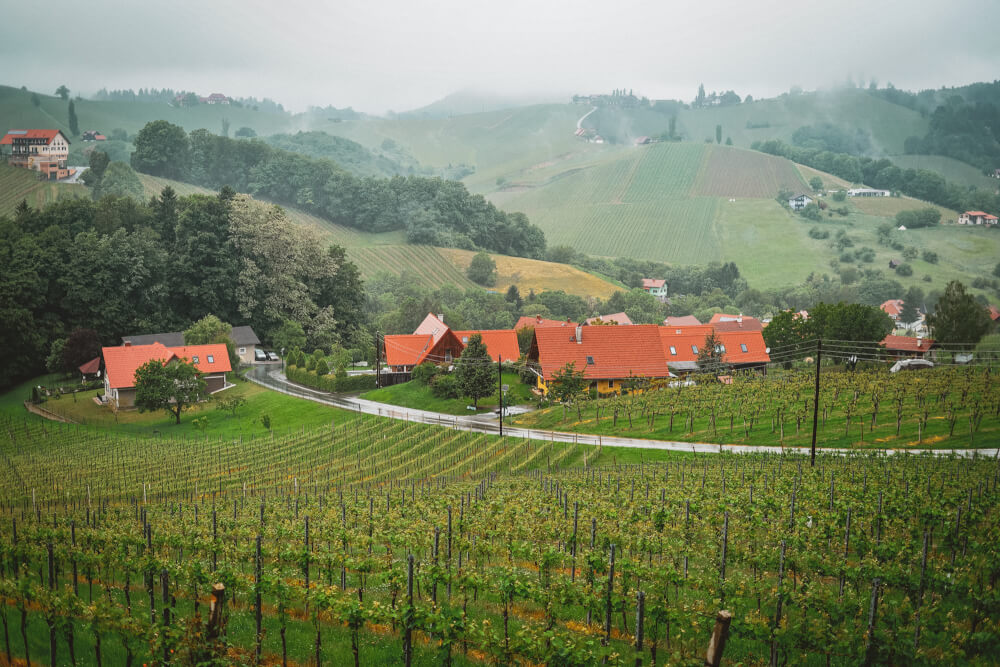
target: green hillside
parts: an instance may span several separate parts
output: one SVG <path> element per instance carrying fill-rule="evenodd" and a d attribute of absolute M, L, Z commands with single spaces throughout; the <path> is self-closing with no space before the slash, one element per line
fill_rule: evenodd
<path fill-rule="evenodd" d="M 947 180 L 967 185 L 971 185 L 991 191 L 996 191 L 1000 186 L 1000 181 L 987 176 L 979 169 L 971 165 L 949 157 L 936 155 L 895 155 L 890 158 L 898 167 L 905 169 L 923 169 L 937 173 Z"/>
<path fill-rule="evenodd" d="M 85 186 L 81 185 L 50 182 L 38 179 L 38 173 L 30 170 L 0 164 L 0 216 L 11 215 L 19 203 L 23 200 L 33 208 L 41 208 L 50 203 L 61 200 L 89 196 Z"/>

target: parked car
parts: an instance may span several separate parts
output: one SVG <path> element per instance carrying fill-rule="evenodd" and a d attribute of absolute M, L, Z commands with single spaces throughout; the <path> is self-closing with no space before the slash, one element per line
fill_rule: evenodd
<path fill-rule="evenodd" d="M 275 362 L 280 361 L 279 357 L 276 353 L 272 351 L 268 351 L 266 354 L 269 361 Z"/>
<path fill-rule="evenodd" d="M 268 359 L 267 355 L 264 350 L 258 348 L 254 349 L 254 358 L 255 362 L 266 362 Z"/>

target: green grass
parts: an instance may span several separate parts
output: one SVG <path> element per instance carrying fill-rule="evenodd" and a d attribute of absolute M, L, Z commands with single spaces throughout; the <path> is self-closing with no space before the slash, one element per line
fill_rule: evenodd
<path fill-rule="evenodd" d="M 38 172 L 31 170 L 0 164 L 0 216 L 13 215 L 15 209 L 23 199 L 32 208 L 39 209 L 50 203 L 66 199 L 89 197 L 86 187 L 80 184 L 69 184 L 40 180 Z"/>
<path fill-rule="evenodd" d="M 242 396 L 248 401 L 236 417 L 217 409 L 215 401 L 207 401 L 184 411 L 179 425 L 174 423 L 174 417 L 161 411 L 143 413 L 136 410 L 121 410 L 116 416 L 109 408 L 97 405 L 93 400 L 96 395 L 103 394 L 103 389 L 47 399 L 41 407 L 89 428 L 107 429 L 139 435 L 155 435 L 187 437 L 239 436 L 254 433 L 259 435 L 266 432 L 259 419 L 261 415 L 270 415 L 272 429 L 283 433 L 287 430 L 327 425 L 334 421 L 341 423 L 354 417 L 354 413 L 272 391 L 246 380 L 236 380 L 236 386 L 214 396 L 219 400 Z M 28 415 L 22 404 L 29 394 L 32 385 L 44 382 L 44 378 L 36 378 L 17 387 L 0 396 L 0 412 L 13 416 Z M 207 419 L 207 425 L 203 430 L 194 424 L 194 419 Z"/>
<path fill-rule="evenodd" d="M 407 280 L 428 288 L 436 288 L 449 284 L 465 289 L 478 289 L 479 287 L 434 247 L 410 245 L 388 245 L 376 247 L 348 247 L 348 256 L 359 268 L 364 279 L 372 279 L 381 273 L 387 273 L 404 276 Z"/>
<path fill-rule="evenodd" d="M 903 169 L 921 169 L 935 172 L 947 180 L 957 184 L 972 185 L 994 192 L 1000 187 L 1000 181 L 987 176 L 979 169 L 971 165 L 949 157 L 934 155 L 894 155 L 890 157 L 894 164 Z"/>
<path fill-rule="evenodd" d="M 466 408 L 473 402 L 465 396 L 455 399 L 439 398 L 433 395 L 429 386 L 415 381 L 411 381 L 388 387 L 372 390 L 362 394 L 361 398 L 411 409 L 416 409 L 455 415 L 481 414 L 496 409 L 499 405 L 498 392 L 480 399 L 478 403 L 479 409 L 475 412 Z M 509 385 L 508 402 L 516 405 L 530 402 L 532 398 L 530 388 L 522 383 L 516 373 L 503 373 L 503 383 Z"/>
<path fill-rule="evenodd" d="M 731 198 L 773 198 L 782 189 L 802 192 L 806 191 L 806 185 L 793 163 L 787 160 L 751 151 L 718 146 L 714 147 L 708 146 L 694 190 L 697 195 Z"/>

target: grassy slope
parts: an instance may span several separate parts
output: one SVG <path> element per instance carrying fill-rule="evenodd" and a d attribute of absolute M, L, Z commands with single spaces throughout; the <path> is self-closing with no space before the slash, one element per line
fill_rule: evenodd
<path fill-rule="evenodd" d="M 13 214 L 17 205 L 23 200 L 32 208 L 41 208 L 50 203 L 61 200 L 89 196 L 84 185 L 56 183 L 39 180 L 37 172 L 25 169 L 12 167 L 0 163 L 0 216 Z"/>
<path fill-rule="evenodd" d="M 933 155 L 893 155 L 890 159 L 901 168 L 923 169 L 937 173 L 947 180 L 976 186 L 991 191 L 996 191 L 1000 186 L 1000 181 L 986 176 L 977 168 L 973 166 L 949 157 Z"/>
<path fill-rule="evenodd" d="M 487 397 L 481 398 L 478 403 L 479 409 L 475 412 L 466 408 L 472 404 L 471 400 L 465 397 L 451 399 L 434 397 L 429 386 L 411 381 L 389 387 L 369 391 L 361 395 L 362 398 L 407 408 L 432 411 L 455 415 L 462 415 L 483 413 L 497 408 L 499 404 L 497 391 Z M 522 383 L 516 373 L 503 373 L 503 383 L 509 385 L 508 404 L 522 404 L 529 403 L 532 397 L 530 388 Z"/>

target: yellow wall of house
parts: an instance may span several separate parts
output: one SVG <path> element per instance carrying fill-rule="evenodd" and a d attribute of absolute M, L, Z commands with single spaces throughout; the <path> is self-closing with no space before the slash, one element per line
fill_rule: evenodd
<path fill-rule="evenodd" d="M 596 389 L 599 396 L 604 396 L 621 393 L 623 385 L 627 380 L 623 379 L 604 379 L 596 381 Z M 632 390 L 631 394 L 640 394 L 648 390 L 658 389 L 666 385 L 669 380 L 664 378 L 649 379 L 649 384 L 647 389 L 636 389 Z M 537 377 L 537 388 L 546 396 L 549 392 L 549 388 L 546 382 L 543 378 Z"/>

